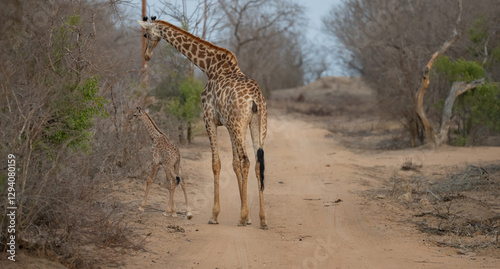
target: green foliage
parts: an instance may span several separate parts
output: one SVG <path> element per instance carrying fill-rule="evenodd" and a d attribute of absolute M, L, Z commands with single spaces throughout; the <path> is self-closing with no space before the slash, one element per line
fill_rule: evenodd
<path fill-rule="evenodd" d="M 500 62 L 500 45 L 494 46 L 496 37 L 490 36 L 488 24 L 489 25 L 494 22 L 487 22 L 483 17 L 479 17 L 481 18 L 475 20 L 473 25 L 468 29 L 469 39 L 471 43 L 467 48 L 467 53 L 471 56 L 483 62 L 483 66 L 488 69 L 494 64 Z"/>
<path fill-rule="evenodd" d="M 80 25 L 81 19 L 78 13 L 75 10 L 75 15 L 71 16 L 68 17 L 65 23 L 67 26 L 72 27 Z M 70 31 L 72 31 L 71 28 Z"/>
<path fill-rule="evenodd" d="M 493 60 L 497 62 L 500 62 L 500 46 L 499 46 L 495 48 L 491 51 L 491 52 Z"/>
<path fill-rule="evenodd" d="M 486 82 L 484 85 L 460 95 L 454 105 L 453 111 L 458 127 L 455 133 L 458 136 L 451 142 L 456 145 L 464 146 L 469 144 L 469 137 L 474 129 L 481 126 L 496 131 L 500 131 L 500 109 L 499 88 L 497 84 L 493 82 Z M 478 63 L 474 61 L 468 61 L 462 58 L 455 61 L 450 60 L 447 56 L 442 56 L 437 59 L 435 65 L 435 69 L 438 75 L 443 76 L 450 81 L 450 85 L 456 81 L 464 81 L 468 82 L 485 77 L 486 73 L 482 66 Z"/>
<path fill-rule="evenodd" d="M 65 17 L 63 23 L 54 29 L 50 57 L 49 63 L 55 72 L 60 81 L 48 80 L 46 83 L 48 87 L 54 87 L 57 89 L 53 93 L 54 100 L 50 106 L 52 117 L 44 128 L 45 133 L 41 141 L 39 141 L 38 146 L 50 154 L 51 150 L 56 150 L 63 145 L 67 144 L 68 148 L 89 153 L 91 147 L 91 143 L 93 136 L 91 129 L 94 124 L 94 119 L 96 116 L 105 118 L 109 114 L 103 109 L 108 100 L 99 95 L 99 80 L 98 76 L 87 76 L 84 71 L 84 66 L 79 66 L 75 68 L 68 68 L 68 61 L 64 59 L 73 53 L 78 53 L 77 49 L 81 44 L 73 38 L 75 34 L 81 26 L 82 21 L 80 16 L 76 10 L 73 15 Z"/>
<path fill-rule="evenodd" d="M 202 110 L 201 101 L 201 94 L 203 90 L 203 86 L 201 82 L 191 77 L 187 78 L 184 78 L 180 83 L 177 94 L 170 97 L 166 107 L 166 112 L 176 116 L 182 120 L 187 123 L 193 123 L 197 118 L 199 114 Z"/>
<path fill-rule="evenodd" d="M 457 132 L 459 131 L 454 132 L 456 133 L 457 137 L 451 141 L 451 144 L 457 146 L 461 146 L 463 147 L 467 145 L 468 139 L 467 135 L 466 135 L 462 133 Z"/>
<path fill-rule="evenodd" d="M 472 61 L 468 61 L 461 58 L 455 61 L 450 60 L 447 56 L 440 56 L 436 61 L 434 65 L 435 69 L 440 75 L 444 75 L 450 81 L 450 85 L 456 81 L 463 81 L 470 82 L 477 79 L 485 77 L 485 72 L 479 63 Z"/>
<path fill-rule="evenodd" d="M 488 37 L 488 30 L 487 25 L 483 17 L 475 20 L 473 26 L 468 29 L 468 32 L 470 40 L 475 44 L 479 44 L 480 43 Z"/>
<path fill-rule="evenodd" d="M 162 59 L 162 63 L 159 67 L 162 73 L 163 71 L 164 75 L 159 84 L 152 91 L 153 95 L 162 99 L 168 99 L 179 94 L 179 88 L 182 81 L 186 79 L 188 72 L 190 62 L 171 45 L 168 44 L 160 48 L 162 49 L 157 52 L 161 55 L 158 58 Z M 168 70 L 167 74 L 164 70 Z"/>
<path fill-rule="evenodd" d="M 471 130 L 476 126 L 484 126 L 495 131 L 500 131 L 500 100 L 498 99 L 499 91 L 498 85 L 494 83 L 488 83 L 484 85 L 459 96 L 458 101 L 454 107 L 455 112 L 464 122 L 464 134 L 470 134 Z"/>
<path fill-rule="evenodd" d="M 54 37 L 52 49 L 53 61 L 53 66 L 58 73 L 66 71 L 63 64 L 62 60 L 67 52 L 72 50 L 75 47 L 69 41 L 70 35 L 75 32 L 75 28 L 79 27 L 81 21 L 80 14 L 76 13 L 72 16 L 67 17 L 65 23 L 59 27 L 55 29 L 54 33 Z"/>
<path fill-rule="evenodd" d="M 110 115 L 103 109 L 108 100 L 101 96 L 99 96 L 98 77 L 93 76 L 85 79 L 82 83 L 61 89 L 68 92 L 68 94 L 63 94 L 61 98 L 54 103 L 54 110 L 52 122 L 47 129 L 47 134 L 43 142 L 44 146 L 56 147 L 68 142 L 68 146 L 73 149 L 88 152 L 90 151 L 93 134 L 90 130 L 94 124 L 94 119 L 96 116 L 105 118 Z"/>

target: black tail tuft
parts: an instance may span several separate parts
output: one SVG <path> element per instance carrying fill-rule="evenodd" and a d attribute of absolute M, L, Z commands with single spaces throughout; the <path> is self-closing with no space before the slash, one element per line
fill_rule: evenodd
<path fill-rule="evenodd" d="M 256 101 L 253 101 L 252 106 L 252 111 L 253 113 L 257 113 L 258 112 L 258 108 L 255 102 Z"/>
<path fill-rule="evenodd" d="M 181 180 L 179 176 L 176 176 L 176 184 L 179 185 L 180 181 Z"/>
<path fill-rule="evenodd" d="M 262 148 L 259 148 L 257 151 L 257 162 L 259 163 L 260 171 L 260 177 L 261 189 L 263 192 L 264 188 L 264 172 L 265 168 L 264 161 L 264 152 Z"/>

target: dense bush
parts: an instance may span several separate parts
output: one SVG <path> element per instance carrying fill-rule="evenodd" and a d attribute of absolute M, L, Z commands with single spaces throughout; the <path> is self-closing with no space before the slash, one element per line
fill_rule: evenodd
<path fill-rule="evenodd" d="M 117 78 L 127 81 L 123 75 L 127 71 L 126 45 L 116 41 L 122 34 L 115 24 L 112 13 L 116 9 L 108 3 L 84 1 L 14 1 L 8 0 L 3 2 L 0 11 L 0 46 L 3 50 L 0 54 L 0 130 L 0 156 L 15 155 L 17 168 L 15 181 L 16 201 L 16 245 L 29 253 L 54 259 L 70 267 L 91 267 L 96 263 L 110 259 L 97 248 L 104 246 L 135 246 L 129 240 L 129 231 L 122 221 L 120 212 L 121 208 L 107 192 L 112 174 L 103 172 L 110 166 L 115 166 L 116 159 L 109 156 L 120 156 L 125 143 L 119 134 L 123 129 L 124 115 L 129 102 L 125 97 L 130 89 L 128 85 L 117 82 Z M 8 236 L 6 212 L 7 200 L 7 167 L 1 166 L 0 171 L 0 211 L 2 215 L 0 238 L 0 250 L 5 250 Z M 123 49 L 117 52 L 116 45 Z"/>

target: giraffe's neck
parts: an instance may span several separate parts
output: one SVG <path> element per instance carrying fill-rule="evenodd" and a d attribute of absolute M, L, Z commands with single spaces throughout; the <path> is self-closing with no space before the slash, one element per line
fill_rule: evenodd
<path fill-rule="evenodd" d="M 184 55 L 193 63 L 197 66 L 210 78 L 218 76 L 225 73 L 232 73 L 240 71 L 236 58 L 232 52 L 226 49 L 217 46 L 191 34 L 174 25 L 167 22 L 158 20 L 154 22 L 159 28 L 160 32 L 165 40 L 173 46 Z"/>
<path fill-rule="evenodd" d="M 143 111 L 141 117 L 140 117 L 146 127 L 147 130 L 151 138 L 152 139 L 156 139 L 154 138 L 160 137 L 165 134 L 156 126 L 156 125 L 150 117 L 145 111 Z"/>

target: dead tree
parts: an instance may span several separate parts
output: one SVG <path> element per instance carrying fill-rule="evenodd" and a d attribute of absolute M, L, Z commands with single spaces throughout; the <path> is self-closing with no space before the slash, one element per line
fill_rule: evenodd
<path fill-rule="evenodd" d="M 445 101 L 443 111 L 441 125 L 439 133 L 436 137 L 435 145 L 438 147 L 444 143 L 446 143 L 448 138 L 448 133 L 451 122 L 452 110 L 455 99 L 461 94 L 478 87 L 484 83 L 484 78 L 476 80 L 469 83 L 465 82 L 466 81 L 454 82 L 449 94 Z"/>
<path fill-rule="evenodd" d="M 462 0 L 458 0 L 459 8 L 459 13 L 454 27 L 452 36 L 446 41 L 442 45 L 439 50 L 434 53 L 424 69 L 423 72 L 422 82 L 418 91 L 416 100 L 417 102 L 416 111 L 421 120 L 425 130 L 427 141 L 427 143 L 431 141 L 433 145 L 437 146 L 436 141 L 436 135 L 425 113 L 423 105 L 424 96 L 429 86 L 430 80 L 430 71 L 435 60 L 447 50 L 459 37 L 457 30 L 457 25 L 461 22 L 462 6 Z"/>

